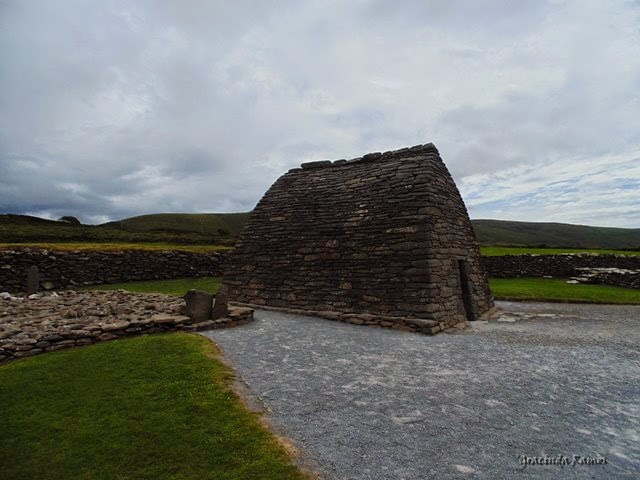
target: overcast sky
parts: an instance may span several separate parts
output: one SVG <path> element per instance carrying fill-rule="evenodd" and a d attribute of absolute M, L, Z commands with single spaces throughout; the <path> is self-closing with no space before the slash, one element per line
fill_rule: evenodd
<path fill-rule="evenodd" d="M 640 3 L 636 1 L 451 0 L 415 1 L 367 0 L 350 1 L 80 0 L 0 0 L 0 213 L 27 213 L 51 218 L 73 214 L 88 224 L 154 212 L 230 212 L 251 210 L 269 186 L 286 170 L 309 160 L 349 158 L 426 142 L 435 143 L 459 186 L 472 218 L 562 222 L 640 228 Z"/>

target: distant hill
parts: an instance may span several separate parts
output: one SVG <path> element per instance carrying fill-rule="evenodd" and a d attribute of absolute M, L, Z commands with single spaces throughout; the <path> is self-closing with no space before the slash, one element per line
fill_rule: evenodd
<path fill-rule="evenodd" d="M 23 215 L 0 215 L 0 242 L 164 242 L 178 244 L 219 244 L 232 245 L 238 237 L 250 213 L 215 213 L 197 214 L 161 213 L 138 216 L 94 226 L 88 225 L 75 225 Z M 640 229 L 607 228 L 556 223 L 542 223 L 490 220 L 472 220 L 478 239 L 482 245 L 541 247 L 640 250 Z"/>
<path fill-rule="evenodd" d="M 632 229 L 597 227 L 557 223 L 543 223 L 489 220 L 471 220 L 479 240 L 482 245 L 503 245 L 537 247 L 561 247 L 616 249 L 640 249 L 640 229 Z M 153 214 L 134 217 L 101 225 L 105 227 L 115 227 L 131 232 L 177 232 L 211 235 L 222 232 L 228 232 L 231 237 L 237 238 L 251 213 L 235 213 L 233 214 Z"/>
<path fill-rule="evenodd" d="M 479 219 L 472 221 L 478 239 L 482 245 L 504 245 L 538 247 L 564 247 L 614 249 L 640 249 L 640 229 L 634 229 L 599 227 L 557 223 L 523 222 Z"/>
<path fill-rule="evenodd" d="M 0 216 L 0 243 L 51 243 L 62 242 L 73 243 L 81 242 L 104 243 L 112 242 L 125 243 L 160 243 L 192 245 L 233 245 L 248 217 L 246 212 L 236 214 L 156 214 L 139 216 L 99 225 L 79 225 L 24 215 L 5 214 Z"/>
<path fill-rule="evenodd" d="M 0 224 L 9 225 L 30 225 L 41 226 L 62 227 L 69 226 L 69 223 L 61 222 L 54 220 L 45 219 L 38 217 L 26 215 L 8 214 L 0 214 Z"/>
<path fill-rule="evenodd" d="M 205 236 L 214 236 L 234 238 L 238 237 L 250 213 L 208 213 L 204 214 L 176 213 L 161 213 L 155 214 L 142 215 L 100 225 L 103 228 L 113 228 L 129 232 L 148 233 L 168 233 L 181 234 L 190 233 Z"/>

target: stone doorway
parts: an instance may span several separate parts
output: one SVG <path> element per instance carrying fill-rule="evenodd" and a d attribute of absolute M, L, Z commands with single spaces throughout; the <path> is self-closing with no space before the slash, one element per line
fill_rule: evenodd
<path fill-rule="evenodd" d="M 465 314 L 467 321 L 475 321 L 476 317 L 473 306 L 472 291 L 472 285 L 469 276 L 469 269 L 467 261 L 462 258 L 457 261 L 458 265 L 459 275 L 461 292 Z"/>

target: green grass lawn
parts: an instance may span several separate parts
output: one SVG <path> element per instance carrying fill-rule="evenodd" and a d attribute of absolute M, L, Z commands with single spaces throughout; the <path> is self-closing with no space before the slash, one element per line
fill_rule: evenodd
<path fill-rule="evenodd" d="M 636 250 L 617 250 L 595 249 L 565 248 L 541 248 L 519 247 L 485 246 L 481 246 L 481 254 L 484 256 L 496 256 L 513 255 L 534 254 L 545 255 L 569 253 L 586 253 L 609 254 L 627 255 L 636 256 L 640 255 L 640 251 Z"/>
<path fill-rule="evenodd" d="M 113 290 L 122 289 L 133 292 L 144 293 L 162 293 L 171 295 L 182 296 L 190 289 L 196 289 L 205 291 L 216 294 L 220 286 L 221 279 L 218 277 L 207 277 L 205 278 L 187 278 L 168 280 L 142 281 L 114 284 L 95 285 L 81 288 L 84 290 Z"/>
<path fill-rule="evenodd" d="M 7 243 L 0 243 L 0 249 L 7 249 L 23 247 L 42 248 L 52 250 L 81 250 L 104 251 L 137 250 L 156 251 L 177 250 L 202 253 L 230 250 L 233 247 L 220 245 L 183 245 L 160 242 L 132 243 L 120 242 L 106 242 L 104 243 L 94 242 L 9 242 Z"/>
<path fill-rule="evenodd" d="M 0 367 L 0 477 L 13 480 L 108 479 L 217 479 L 301 479 L 305 477 L 291 462 L 282 446 L 260 423 L 259 416 L 246 410 L 231 390 L 232 372 L 217 359 L 219 353 L 213 344 L 204 338 L 183 332 L 131 338 L 46 354 L 13 362 Z"/>
<path fill-rule="evenodd" d="M 563 279 L 525 278 L 511 278 L 507 279 L 497 278 L 490 278 L 490 284 L 493 295 L 498 299 L 525 299 L 550 300 L 581 301 L 603 303 L 636 304 L 640 304 L 640 291 L 632 289 L 603 285 L 569 284 Z"/>
<path fill-rule="evenodd" d="M 580 301 L 606 303 L 640 304 L 640 291 L 631 289 L 602 285 L 580 285 L 567 284 L 565 279 L 523 278 L 505 279 L 491 278 L 490 283 L 493 294 L 496 298 Z M 220 285 L 221 279 L 217 276 L 208 278 L 194 279 L 189 278 L 183 279 L 150 281 L 103 285 L 84 287 L 83 289 L 115 290 L 122 289 L 134 292 L 147 293 L 161 293 L 182 296 L 190 289 L 196 289 L 216 293 Z"/>

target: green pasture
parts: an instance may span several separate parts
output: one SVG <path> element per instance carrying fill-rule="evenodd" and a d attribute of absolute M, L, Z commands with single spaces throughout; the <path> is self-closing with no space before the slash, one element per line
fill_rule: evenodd
<path fill-rule="evenodd" d="M 293 464 L 284 447 L 261 423 L 258 415 L 247 410 L 232 390 L 233 374 L 219 359 L 219 351 L 208 339 L 192 334 L 173 333 L 128 338 L 26 358 L 0 366 L 0 477 L 13 480 L 110 479 L 143 480 L 154 479 L 191 480 L 300 479 L 307 478 Z"/>
<path fill-rule="evenodd" d="M 490 284 L 493 295 L 497 299 L 553 301 L 564 301 L 598 303 L 627 304 L 640 304 L 640 290 L 630 289 L 605 285 L 577 284 L 568 284 L 566 279 L 522 278 L 490 278 Z"/>

